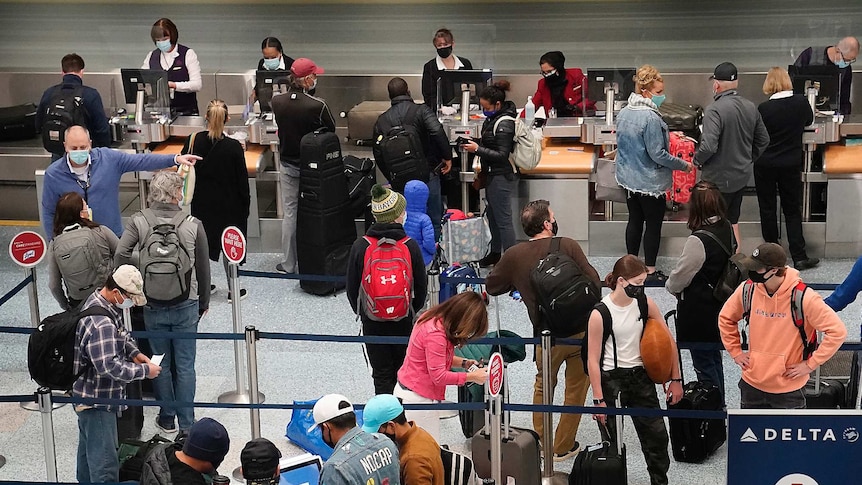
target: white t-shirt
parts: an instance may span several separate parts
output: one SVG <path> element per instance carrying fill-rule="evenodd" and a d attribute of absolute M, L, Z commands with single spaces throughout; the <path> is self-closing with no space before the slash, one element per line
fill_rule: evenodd
<path fill-rule="evenodd" d="M 617 368 L 632 368 L 644 365 L 640 351 L 640 342 L 643 332 L 643 323 L 640 319 L 640 312 L 637 300 L 633 300 L 628 306 L 621 307 L 613 303 L 611 296 L 607 295 L 601 300 L 607 307 L 612 318 L 612 330 L 616 342 Z M 614 369 L 614 341 L 610 336 L 605 345 L 605 353 L 602 365 L 602 370 L 609 370 Z"/>

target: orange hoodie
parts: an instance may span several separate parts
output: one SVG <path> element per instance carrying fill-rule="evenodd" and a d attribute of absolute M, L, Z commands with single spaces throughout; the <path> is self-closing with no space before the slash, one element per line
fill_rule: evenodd
<path fill-rule="evenodd" d="M 784 281 L 774 295 L 769 296 L 763 284 L 754 284 L 748 335 L 750 362 L 748 369 L 743 370 L 742 377 L 747 383 L 760 390 L 771 393 L 785 393 L 801 389 L 809 379 L 807 375 L 791 379 L 783 376 L 787 367 L 802 361 L 803 347 L 801 337 L 793 322 L 790 303 L 792 290 L 801 279 L 797 270 L 787 267 Z M 847 333 L 846 326 L 815 290 L 807 289 L 803 299 L 803 309 L 806 333 L 810 335 L 814 329 L 823 332 L 822 343 L 808 360 L 809 367 L 817 367 L 831 358 L 845 340 Z M 742 319 L 743 309 L 742 294 L 744 285 L 740 285 L 727 301 L 719 314 L 719 328 L 724 346 L 735 360 L 742 352 L 738 321 Z"/>

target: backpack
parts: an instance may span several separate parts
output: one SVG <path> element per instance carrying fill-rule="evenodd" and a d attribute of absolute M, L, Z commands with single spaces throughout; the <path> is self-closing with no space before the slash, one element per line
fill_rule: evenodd
<path fill-rule="evenodd" d="M 46 108 L 44 119 L 41 129 L 43 145 L 46 150 L 54 154 L 64 153 L 65 131 L 72 126 L 77 125 L 86 126 L 87 115 L 83 105 L 83 86 L 77 85 L 73 86 L 67 85 L 59 85 L 54 88 Z"/>
<path fill-rule="evenodd" d="M 805 321 L 803 309 L 803 299 L 807 286 L 801 281 L 792 289 L 790 302 L 791 308 L 791 315 L 795 326 L 800 335 L 803 345 L 802 361 L 807 361 L 808 359 L 818 347 L 817 332 L 813 332 L 810 336 L 806 335 L 804 325 Z M 749 326 L 749 319 L 750 315 L 754 289 L 754 283 L 750 280 L 746 280 L 744 284 L 742 295 L 743 303 L 743 318 L 745 323 L 741 333 L 741 345 L 744 350 L 748 350 L 747 330 Z"/>
<path fill-rule="evenodd" d="M 539 262 L 530 274 L 530 281 L 537 298 L 540 317 L 543 325 L 550 330 L 553 336 L 563 338 L 586 331 L 590 313 L 601 298 L 601 289 L 586 276 L 571 257 L 560 251 L 561 238 L 554 237 L 551 241 L 547 256 Z"/>
<path fill-rule="evenodd" d="M 507 119 L 513 121 L 515 125 L 514 142 L 514 147 L 509 159 L 511 164 L 519 169 L 532 170 L 538 165 L 541 159 L 542 151 L 542 137 L 528 126 L 521 119 L 517 119 L 510 116 L 501 116 L 495 123 L 493 128 L 494 134 L 500 122 Z"/>
<path fill-rule="evenodd" d="M 140 482 L 144 465 L 151 454 L 158 450 L 164 453 L 166 449 L 174 444 L 174 442 L 157 434 L 147 441 L 143 441 L 134 439 L 128 439 L 120 441 L 118 452 L 120 468 L 119 469 L 119 480 L 122 482 Z"/>
<path fill-rule="evenodd" d="M 747 271 L 742 264 L 745 255 L 741 253 L 733 254 L 729 248 L 712 232 L 704 230 L 697 230 L 692 234 L 703 234 L 707 236 L 717 243 L 729 258 L 726 263 L 726 265 L 716 283 L 706 282 L 713 290 L 713 295 L 719 302 L 725 302 L 742 283 L 747 280 Z"/>
<path fill-rule="evenodd" d="M 82 366 L 78 373 L 74 373 L 74 362 L 75 350 L 77 346 L 76 333 L 79 322 L 85 317 L 94 316 L 105 316 L 114 320 L 114 315 L 107 309 L 96 305 L 82 310 L 80 305 L 72 309 L 46 317 L 29 337 L 28 348 L 28 367 L 31 378 L 40 385 L 56 390 L 68 391 L 86 370 L 88 366 Z"/>
<path fill-rule="evenodd" d="M 159 305 L 168 306 L 181 302 L 189 298 L 192 269 L 191 258 L 179 233 L 180 226 L 191 217 L 181 211 L 168 223 L 160 223 L 152 209 L 144 209 L 140 212 L 149 229 L 138 232 L 145 235 L 140 240 L 140 268 L 143 278 L 143 291 L 149 302 Z"/>
<path fill-rule="evenodd" d="M 603 332 L 599 362 L 600 368 L 604 360 L 606 343 L 609 338 L 611 339 L 614 351 L 614 367 L 617 368 L 617 363 L 616 342 L 612 327 L 613 323 L 610 311 L 604 303 L 601 301 L 595 305 L 594 309 L 598 311 L 602 318 L 603 328 Z M 589 333 L 588 329 L 582 341 L 581 353 L 581 358 L 585 374 L 589 375 L 588 366 Z M 641 320 L 645 328 L 648 317 L 648 305 L 646 297 L 637 299 Z"/>
<path fill-rule="evenodd" d="M 346 155 L 343 157 L 344 173 L 347 180 L 351 214 L 355 217 L 363 218 L 370 206 L 371 198 L 370 194 L 371 189 L 375 182 L 375 164 L 373 160 L 369 158 L 361 158 L 351 155 Z"/>
<path fill-rule="evenodd" d="M 94 230 L 76 224 L 53 239 L 53 253 L 69 297 L 75 300 L 83 300 L 99 286 L 105 283 L 111 268 L 102 258 L 98 247 Z"/>
<path fill-rule="evenodd" d="M 398 241 L 388 238 L 363 237 L 368 243 L 365 253 L 361 284 L 360 305 L 368 318 L 375 321 L 398 321 L 410 315 L 413 289 L 413 274 L 410 251 L 406 244 L 410 238 L 406 236 Z"/>
<path fill-rule="evenodd" d="M 411 180 L 420 180 L 427 183 L 430 175 L 427 162 L 419 135 L 413 126 L 413 122 L 418 115 L 420 105 L 412 104 L 399 125 L 392 126 L 385 130 L 383 126 L 378 126 L 383 133 L 376 141 L 380 148 L 381 158 L 380 165 L 395 191 L 402 192 L 406 183 Z"/>

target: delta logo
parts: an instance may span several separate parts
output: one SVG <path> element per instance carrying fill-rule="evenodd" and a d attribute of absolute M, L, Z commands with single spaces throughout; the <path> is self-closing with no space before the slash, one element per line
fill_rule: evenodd
<path fill-rule="evenodd" d="M 836 432 L 830 428 L 825 429 L 819 428 L 765 428 L 759 434 L 749 427 L 741 436 L 739 440 L 742 443 L 751 443 L 775 441 L 783 441 L 802 442 L 806 441 L 821 442 L 837 442 Z M 841 434 L 843 440 L 849 443 L 854 443 L 859 439 L 859 434 L 856 429 L 851 427 L 844 430 Z"/>

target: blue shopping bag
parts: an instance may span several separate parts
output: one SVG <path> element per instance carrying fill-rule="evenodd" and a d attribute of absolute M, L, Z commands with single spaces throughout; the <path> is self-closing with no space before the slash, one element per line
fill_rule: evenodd
<path fill-rule="evenodd" d="M 293 408 L 291 419 L 286 428 L 286 437 L 296 445 L 313 454 L 318 455 L 325 461 L 329 459 L 334 450 L 323 441 L 321 431 L 319 427 L 314 427 L 309 433 L 309 429 L 314 423 L 312 409 L 298 408 Z M 308 405 L 313 407 L 318 399 L 307 401 L 294 401 L 294 405 Z M 357 422 L 357 426 L 361 426 L 363 422 L 361 410 L 355 410 Z"/>

